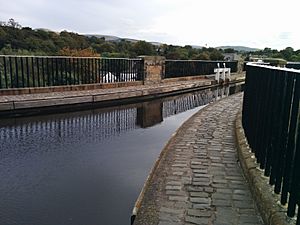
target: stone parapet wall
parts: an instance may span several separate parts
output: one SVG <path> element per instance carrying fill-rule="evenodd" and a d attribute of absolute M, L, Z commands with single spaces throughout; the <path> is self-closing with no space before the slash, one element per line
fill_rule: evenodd
<path fill-rule="evenodd" d="M 118 88 L 125 87 L 138 86 L 143 84 L 143 82 L 141 81 L 133 81 L 131 82 L 125 82 L 105 83 L 88 84 L 74 85 L 57 86 L 47 87 L 42 87 L 22 88 L 21 88 L 0 89 L 0 96 L 7 95 L 19 95 L 29 94 L 48 93 L 57 92 L 78 91 L 90 90 L 101 89 Z"/>

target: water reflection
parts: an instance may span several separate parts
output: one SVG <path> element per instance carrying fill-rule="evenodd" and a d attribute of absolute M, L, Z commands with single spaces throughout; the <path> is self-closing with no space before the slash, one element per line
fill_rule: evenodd
<path fill-rule="evenodd" d="M 232 93 L 237 87 L 227 87 L 222 89 L 205 90 L 153 101 L 117 107 L 53 115 L 0 120 L 0 224 L 19 225 L 44 225 L 63 224 L 67 225 L 98 224 L 113 225 L 128 224 L 132 207 L 141 189 L 150 169 L 165 143 L 180 124 L 198 110 L 201 106 Z"/>
<path fill-rule="evenodd" d="M 207 89 L 182 95 L 146 102 L 117 107 L 108 108 L 62 114 L 10 119 L 0 120 L 0 140 L 11 139 L 19 139 L 25 136 L 37 133 L 42 137 L 52 137 L 56 136 L 61 139 L 73 137 L 74 131 L 81 134 L 81 137 L 87 140 L 100 140 L 107 139 L 138 127 L 146 128 L 162 122 L 164 118 L 204 105 L 231 94 L 241 91 L 241 85 L 233 85 L 220 88 Z M 88 135 L 93 132 L 93 136 Z"/>

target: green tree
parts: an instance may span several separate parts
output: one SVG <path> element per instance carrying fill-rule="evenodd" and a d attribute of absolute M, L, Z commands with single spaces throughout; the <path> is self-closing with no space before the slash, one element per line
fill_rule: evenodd
<path fill-rule="evenodd" d="M 132 49 L 133 53 L 134 51 L 135 56 L 148 55 L 156 55 L 156 53 L 155 49 L 153 45 L 147 42 L 143 41 L 137 41 L 137 42 L 133 44 Z"/>
<path fill-rule="evenodd" d="M 223 54 L 219 51 L 216 49 L 214 49 L 214 50 L 210 52 L 210 59 L 213 60 L 223 60 L 224 58 Z"/>
<path fill-rule="evenodd" d="M 286 48 L 280 51 L 281 54 L 283 58 L 289 61 L 290 61 L 292 56 L 293 56 L 294 52 L 293 48 L 289 47 Z"/>
<path fill-rule="evenodd" d="M 199 60 L 210 60 L 210 57 L 208 52 L 204 51 L 205 52 L 202 52 L 196 56 L 194 56 L 196 57 L 192 59 Z"/>
<path fill-rule="evenodd" d="M 224 53 L 235 53 L 236 51 L 232 48 L 226 48 L 225 50 L 224 48 Z"/>

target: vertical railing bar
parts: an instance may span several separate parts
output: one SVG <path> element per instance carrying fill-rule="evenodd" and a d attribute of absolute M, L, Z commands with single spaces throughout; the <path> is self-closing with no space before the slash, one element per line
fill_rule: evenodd
<path fill-rule="evenodd" d="M 1 62 L 0 65 L 0 89 L 2 89 L 2 74 L 1 69 L 2 71 Z"/>
<path fill-rule="evenodd" d="M 25 83 L 24 70 L 24 66 L 23 57 L 20 57 L 21 67 L 21 71 L 22 85 L 23 89 L 25 87 Z"/>
<path fill-rule="evenodd" d="M 88 65 L 87 69 L 88 67 L 88 82 L 90 85 L 91 81 L 91 59 L 89 58 L 87 58 Z"/>
<path fill-rule="evenodd" d="M 36 58 L 37 71 L 37 75 L 38 87 L 40 87 L 40 76 L 39 63 L 39 58 Z"/>
<path fill-rule="evenodd" d="M 46 60 L 46 64 L 47 78 L 47 86 L 51 86 L 51 79 L 49 67 L 49 59 L 47 56 Z"/>
<path fill-rule="evenodd" d="M 27 87 L 30 87 L 30 74 L 29 61 L 29 57 L 26 57 L 26 73 L 27 77 L 26 75 L 27 83 L 26 81 Z"/>
<path fill-rule="evenodd" d="M 32 82 L 34 88 L 35 86 L 35 82 L 36 84 L 35 79 L 35 74 L 34 61 L 34 57 L 31 57 L 31 61 L 32 73 Z"/>
<path fill-rule="evenodd" d="M 88 69 L 89 71 L 88 63 L 88 59 L 85 58 L 84 60 L 85 66 L 84 65 L 85 73 L 85 84 L 89 83 L 88 82 Z"/>
<path fill-rule="evenodd" d="M 80 62 L 81 76 L 80 81 L 81 79 L 81 84 L 85 84 L 85 76 L 84 72 L 85 74 L 84 65 L 84 59 L 82 58 L 81 57 Z"/>
<path fill-rule="evenodd" d="M 81 69 L 80 65 L 80 61 L 82 61 L 78 58 L 76 59 L 77 71 L 77 84 L 80 84 L 81 83 L 80 78 L 80 67 Z"/>
<path fill-rule="evenodd" d="M 91 83 L 95 83 L 94 80 L 94 71 L 95 71 L 94 66 L 95 64 L 94 63 L 94 59 L 95 58 L 91 59 L 91 74 L 90 72 L 91 76 Z"/>
<path fill-rule="evenodd" d="M 102 64 L 101 67 L 101 82 L 104 83 L 105 81 L 105 59 L 101 59 Z"/>
<path fill-rule="evenodd" d="M 52 86 L 56 85 L 55 84 L 55 78 L 54 63 L 54 58 L 52 58 L 50 59 L 51 63 L 51 72 L 52 82 Z"/>
<path fill-rule="evenodd" d="M 56 80 L 55 85 L 58 86 L 59 84 L 59 62 L 58 58 L 56 58 L 55 63 L 55 68 L 56 76 Z"/>
<path fill-rule="evenodd" d="M 64 58 L 64 76 L 65 78 L 63 83 L 61 84 L 65 85 L 68 85 L 69 75 L 68 76 L 68 71 L 67 58 Z"/>
<path fill-rule="evenodd" d="M 296 88 L 297 86 L 295 79 L 293 81 L 293 90 L 292 88 L 293 96 L 291 106 L 289 126 L 287 141 L 287 143 L 286 165 L 287 165 L 284 171 L 284 176 L 282 192 L 281 198 L 281 202 L 282 204 L 286 204 L 287 203 L 288 193 L 290 190 L 290 181 L 292 165 L 294 148 L 295 140 L 295 135 L 294 135 L 296 131 L 297 112 L 299 111 L 299 106 L 296 101 L 299 101 L 299 90 Z"/>
<path fill-rule="evenodd" d="M 102 71 L 101 64 L 101 58 L 98 58 L 98 76 L 97 80 L 98 78 L 98 83 L 102 83 L 101 72 Z"/>
<path fill-rule="evenodd" d="M 42 56 L 41 60 L 42 64 L 42 82 L 43 80 L 42 84 L 43 82 L 43 87 L 45 87 L 45 82 L 46 84 L 45 77 L 45 72 L 44 63 L 44 59 Z"/>
<path fill-rule="evenodd" d="M 16 87 L 19 88 L 19 71 L 18 68 L 19 70 L 18 65 L 18 57 L 15 57 L 15 65 L 16 79 Z"/>
<path fill-rule="evenodd" d="M 281 120 L 280 120 L 282 123 L 280 140 L 278 148 L 279 150 L 279 154 L 278 158 L 279 158 L 278 164 L 279 164 L 277 168 L 276 169 L 276 174 L 275 193 L 279 194 L 281 190 L 284 172 L 286 165 L 287 145 L 288 129 L 290 118 L 292 99 L 293 84 L 294 76 L 289 74 L 287 72 L 285 73 L 286 79 L 286 92 L 284 100 L 283 98 L 282 115 Z"/>
<path fill-rule="evenodd" d="M 60 58 L 59 63 L 60 61 L 60 81 L 59 85 L 63 85 L 64 84 L 64 80 L 63 67 L 63 58 Z"/>
<path fill-rule="evenodd" d="M 73 68 L 73 78 L 71 75 L 72 79 L 73 82 L 72 83 L 74 86 L 76 83 L 76 81 L 75 70 L 76 72 L 75 67 L 75 58 L 72 58 L 72 61 L 71 58 L 69 58 L 70 67 L 70 71 L 72 75 L 72 70 Z M 72 64 L 72 67 L 71 66 Z"/>
<path fill-rule="evenodd" d="M 9 87 L 8 82 L 7 67 L 6 62 L 6 58 L 7 57 L 3 56 L 3 63 L 4 69 L 5 83 L 7 89 Z"/>
<path fill-rule="evenodd" d="M 10 77 L 10 83 L 12 89 L 14 87 L 13 80 L 14 72 L 13 74 L 12 63 L 12 59 L 10 55 L 9 57 L 8 60 L 9 58 L 9 63 Z"/>

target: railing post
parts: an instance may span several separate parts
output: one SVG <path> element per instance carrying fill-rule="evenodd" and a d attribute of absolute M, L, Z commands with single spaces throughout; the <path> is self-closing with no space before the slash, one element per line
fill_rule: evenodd
<path fill-rule="evenodd" d="M 142 58 L 144 62 L 144 84 L 151 84 L 160 83 L 164 77 L 165 75 L 165 57 L 159 56 L 141 56 L 138 58 Z"/>

